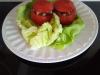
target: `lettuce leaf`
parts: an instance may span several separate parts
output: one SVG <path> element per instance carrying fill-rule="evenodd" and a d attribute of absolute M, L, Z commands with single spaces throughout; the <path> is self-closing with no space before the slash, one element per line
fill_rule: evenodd
<path fill-rule="evenodd" d="M 32 5 L 34 2 L 35 1 L 31 2 L 30 2 L 24 5 L 20 6 L 17 10 L 17 19 L 16 17 L 18 25 L 21 29 L 26 29 L 32 27 L 30 26 L 35 26 L 35 24 L 31 21 L 29 13 L 31 11 Z"/>
<path fill-rule="evenodd" d="M 22 5 L 24 6 L 20 6 L 17 10 L 17 20 L 20 20 L 24 18 L 25 16 L 26 5 Z"/>
<path fill-rule="evenodd" d="M 73 43 L 77 35 L 79 35 L 80 31 L 84 28 L 84 22 L 83 21 L 79 16 L 70 26 L 66 27 L 64 27 L 62 32 L 57 39 L 51 46 L 53 47 L 61 50 Z"/>
<path fill-rule="evenodd" d="M 55 14 L 53 14 L 54 16 L 51 21 L 52 22 L 47 22 L 43 24 L 43 25 L 39 27 L 33 26 L 21 29 L 21 32 L 23 37 L 26 41 L 32 48 L 37 49 L 43 47 L 48 46 L 54 42 L 59 36 L 60 33 L 62 33 L 62 25 L 60 24 L 59 17 Z M 21 24 L 23 25 L 23 23 L 26 23 L 24 25 L 29 25 L 30 23 L 31 22 L 27 23 L 27 19 L 26 21 L 25 19 L 26 22 L 24 22 Z"/>
<path fill-rule="evenodd" d="M 31 40 L 30 38 L 30 43 L 31 47 L 37 49 L 43 47 L 48 46 L 56 40 L 59 36 L 59 35 L 62 31 L 62 27 L 59 21 L 59 17 L 55 14 L 54 13 L 54 17 L 51 21 L 51 23 L 47 22 L 42 25 L 38 30 L 36 37 L 35 35 Z"/>
<path fill-rule="evenodd" d="M 37 27 L 31 26 L 33 27 L 31 27 L 27 29 L 22 29 L 21 31 L 22 35 L 26 41 L 28 43 L 29 43 L 31 38 L 33 38 L 33 35 L 34 37 L 37 33 Z"/>
<path fill-rule="evenodd" d="M 62 26 L 60 23 L 59 17 L 55 14 L 53 14 L 54 16 L 55 17 L 51 20 L 52 32 L 49 39 L 48 43 L 49 45 L 55 41 L 59 36 L 60 33 L 62 33 L 62 29 L 63 31 Z"/>
<path fill-rule="evenodd" d="M 47 46 L 47 43 L 49 39 L 49 34 L 52 30 L 52 28 L 50 24 L 48 23 L 44 23 L 38 30 L 37 34 L 35 35 L 37 36 L 33 36 L 30 40 L 29 44 L 30 44 L 32 48 L 36 49 Z"/>

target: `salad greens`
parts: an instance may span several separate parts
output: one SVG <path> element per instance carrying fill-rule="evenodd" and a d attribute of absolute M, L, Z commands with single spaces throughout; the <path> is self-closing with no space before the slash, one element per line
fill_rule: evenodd
<path fill-rule="evenodd" d="M 39 28 L 35 26 L 31 26 L 31 27 L 26 29 L 22 29 L 22 34 L 24 38 L 27 42 L 28 43 L 30 44 L 32 48 L 39 48 L 43 47 L 48 46 L 54 42 L 59 36 L 60 33 L 62 33 L 62 27 L 59 21 L 59 17 L 55 14 L 54 13 L 54 17 L 51 21 L 51 23 L 47 22 L 45 23 L 40 27 Z"/>
<path fill-rule="evenodd" d="M 30 20 L 30 14 L 29 13 L 31 10 L 32 4 L 36 1 L 34 0 L 32 1 L 34 2 L 30 2 L 25 5 L 20 6 L 17 11 L 17 22 L 19 23 L 18 26 L 22 29 L 26 29 L 36 24 L 32 24 L 34 23 Z"/>
<path fill-rule="evenodd" d="M 68 27 L 64 27 L 62 32 L 56 40 L 52 45 L 52 46 L 56 48 L 61 49 L 66 48 L 64 47 L 68 46 L 73 43 L 76 37 L 84 27 L 84 23 L 82 19 L 79 17 L 69 26 Z"/>
<path fill-rule="evenodd" d="M 47 46 L 50 46 L 54 48 L 61 49 L 61 50 L 73 43 L 76 37 L 84 27 L 84 23 L 82 19 L 80 17 L 76 17 L 78 18 L 70 25 L 65 27 L 62 27 L 62 24 L 61 26 L 59 18 L 54 12 L 51 22 L 47 22 L 45 23 L 40 27 L 38 27 L 31 21 L 28 13 L 30 12 L 32 6 L 32 2 L 31 2 L 27 4 L 19 7 L 19 9 L 17 11 L 17 21 L 18 25 L 21 30 L 22 35 L 23 37 L 26 41 L 31 47 L 36 49 Z M 36 0 L 32 0 L 34 1 Z"/>

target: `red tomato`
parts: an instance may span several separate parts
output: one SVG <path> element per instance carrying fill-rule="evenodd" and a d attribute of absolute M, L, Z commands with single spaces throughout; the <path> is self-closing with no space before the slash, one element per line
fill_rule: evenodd
<path fill-rule="evenodd" d="M 50 21 L 52 18 L 52 14 L 46 15 L 47 16 L 37 15 L 33 12 L 31 14 L 31 18 L 34 23 L 40 26 L 45 22 Z"/>
<path fill-rule="evenodd" d="M 48 13 L 53 10 L 53 3 L 50 2 L 46 0 L 41 0 L 43 1 L 39 0 L 34 4 L 33 3 L 32 9 L 35 11 L 42 13 Z"/>
<path fill-rule="evenodd" d="M 31 18 L 34 23 L 38 25 L 42 25 L 43 23 L 51 20 L 52 16 L 53 4 L 50 2 L 46 0 L 37 0 L 36 3 L 33 4 L 31 14 Z"/>
<path fill-rule="evenodd" d="M 55 11 L 60 18 L 60 20 L 61 24 L 66 25 L 71 24 L 74 20 L 76 17 L 76 10 L 74 4 L 73 5 L 72 1 L 68 0 L 57 0 L 54 5 L 54 7 Z"/>

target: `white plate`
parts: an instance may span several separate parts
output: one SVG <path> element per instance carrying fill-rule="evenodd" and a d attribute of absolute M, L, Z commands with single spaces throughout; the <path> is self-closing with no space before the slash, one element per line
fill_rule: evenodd
<path fill-rule="evenodd" d="M 84 21 L 85 23 L 85 27 L 81 32 L 79 36 L 71 46 L 65 49 L 61 52 L 58 51 L 54 49 L 50 48 L 42 48 L 39 50 L 35 50 L 35 51 L 31 49 L 30 49 L 24 40 L 16 23 L 16 11 L 19 6 L 28 3 L 26 2 L 22 3 L 14 8 L 15 9 L 12 9 L 6 17 L 4 23 L 3 22 L 2 33 L 3 39 L 8 48 L 16 55 L 20 57 L 29 61 L 41 63 L 54 63 L 64 61 L 75 57 L 79 55 L 85 51 L 87 50 L 94 41 L 97 35 L 98 31 L 98 22 L 96 17 L 94 13 L 88 6 L 81 2 L 77 1 L 74 2 L 74 3 L 76 7 L 78 15 L 80 15 Z"/>

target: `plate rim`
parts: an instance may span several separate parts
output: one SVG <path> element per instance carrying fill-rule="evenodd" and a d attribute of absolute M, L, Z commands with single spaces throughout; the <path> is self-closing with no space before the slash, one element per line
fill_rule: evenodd
<path fill-rule="evenodd" d="M 11 47 L 8 43 L 5 37 L 4 38 L 3 30 L 4 32 L 3 28 L 4 30 L 4 24 L 5 20 L 11 11 L 15 8 L 21 5 L 26 2 L 28 2 L 29 1 L 25 1 L 25 2 L 21 3 L 16 6 L 9 12 L 8 13 L 3 22 L 2 27 L 2 35 L 4 43 L 5 43 L 9 50 L 10 51 L 17 56 L 28 61 L 40 63 L 55 63 L 69 60 L 70 59 L 74 58 L 82 54 L 83 53 L 92 45 L 96 38 L 99 30 L 99 25 L 98 20 L 95 14 L 91 8 L 89 7 L 84 3 L 80 1 L 79 2 L 89 9 L 92 14 L 94 17 L 96 21 L 97 28 L 96 33 L 92 41 L 91 40 L 91 44 L 90 42 L 88 46 L 84 48 L 85 49 L 81 51 L 76 54 L 75 54 L 72 56 L 68 58 L 62 59 L 58 60 L 60 61 L 56 60 L 52 60 L 48 62 L 49 61 L 43 61 L 45 60 L 41 61 L 38 60 L 37 62 L 35 59 L 35 61 L 28 59 L 26 59 L 26 58 L 19 55 L 12 50 L 14 48 L 11 48 Z"/>

